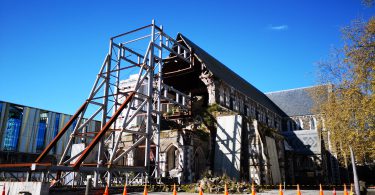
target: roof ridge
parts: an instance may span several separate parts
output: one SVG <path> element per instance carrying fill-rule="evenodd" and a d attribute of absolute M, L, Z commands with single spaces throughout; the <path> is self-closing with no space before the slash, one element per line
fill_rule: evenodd
<path fill-rule="evenodd" d="M 281 109 L 264 93 L 234 71 L 228 67 L 219 60 L 213 56 L 186 37 L 183 34 L 179 33 L 177 38 L 181 38 L 188 47 L 192 47 L 195 51 L 194 53 L 206 64 L 207 69 L 211 71 L 214 75 L 226 83 L 230 86 L 237 89 L 237 90 L 256 102 L 262 105 L 266 108 L 282 116 L 287 116 L 287 114 Z M 232 76 L 234 78 L 228 78 L 228 76 Z"/>
<path fill-rule="evenodd" d="M 266 94 L 270 94 L 274 93 L 285 92 L 290 91 L 303 89 L 314 88 L 322 85 L 310 85 L 312 86 L 308 86 L 295 88 L 288 89 L 275 91 L 267 92 L 264 93 Z"/>

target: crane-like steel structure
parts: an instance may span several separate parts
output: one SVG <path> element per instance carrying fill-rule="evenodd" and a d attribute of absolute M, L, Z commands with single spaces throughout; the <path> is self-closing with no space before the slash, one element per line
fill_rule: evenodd
<path fill-rule="evenodd" d="M 167 101 L 187 110 L 190 100 L 189 96 L 163 83 L 162 69 L 164 60 L 173 56 L 179 58 L 187 63 L 192 64 L 192 51 L 175 40 L 164 32 L 163 27 L 156 26 L 154 20 L 150 24 L 110 38 L 109 49 L 89 95 L 82 105 L 33 163 L 14 164 L 0 165 L 0 171 L 27 172 L 27 180 L 34 179 L 47 180 L 53 178 L 61 183 L 76 185 L 82 184 L 88 175 L 92 175 L 94 179 L 94 186 L 101 184 L 110 185 L 114 180 L 119 181 L 118 177 L 122 177 L 124 173 L 132 172 L 142 176 L 146 182 L 150 177 L 159 178 L 159 165 L 160 125 L 162 118 L 161 101 Z M 133 166 L 120 163 L 128 153 L 133 151 L 140 145 L 144 146 L 144 164 L 140 166 Z M 45 162 L 45 158 L 67 133 L 71 134 L 61 157 L 56 164 Z M 98 132 L 87 132 L 85 128 L 89 122 L 100 119 L 101 127 Z M 138 74 L 135 84 L 125 89 L 119 82 L 136 73 Z M 156 145 L 155 170 L 150 170 L 150 147 L 151 143 Z M 143 123 L 135 128 L 128 125 L 137 117 L 141 117 Z M 133 138 L 131 146 L 124 147 L 123 136 L 129 136 Z M 77 144 L 84 146 L 79 150 L 72 148 Z M 75 120 L 77 125 L 69 132 Z M 67 178 L 75 182 L 67 182 Z"/>

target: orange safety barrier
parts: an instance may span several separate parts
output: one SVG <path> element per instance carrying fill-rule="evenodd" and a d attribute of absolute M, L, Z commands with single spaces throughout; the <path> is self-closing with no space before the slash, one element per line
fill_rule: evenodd
<path fill-rule="evenodd" d="M 347 190 L 347 188 L 346 184 L 343 184 L 344 189 L 343 191 L 343 195 L 354 195 L 353 186 L 353 184 L 350 184 L 350 191 Z M 281 182 L 279 185 L 279 190 L 278 195 L 284 195 L 283 185 Z M 256 195 L 256 190 L 254 182 L 253 182 L 251 186 L 251 195 Z M 302 195 L 302 194 L 299 183 L 298 185 L 297 183 L 296 195 Z M 319 184 L 319 195 L 324 195 L 323 186 L 322 184 Z M 227 184 L 225 182 L 224 191 L 224 195 L 229 195 Z M 177 191 L 176 184 L 173 185 L 173 190 L 172 195 L 177 195 Z M 203 189 L 200 184 L 199 187 L 198 195 L 202 195 L 204 194 Z M 148 195 L 148 193 L 147 184 L 144 185 L 144 190 L 143 195 Z M 109 193 L 109 189 L 108 185 L 107 185 L 103 194 L 104 195 L 108 195 Z M 127 187 L 125 183 L 122 195 L 127 195 Z M 5 185 L 4 183 L 1 195 L 5 195 L 6 193 Z M 337 195 L 336 189 L 333 187 L 332 191 L 332 195 Z"/>
<path fill-rule="evenodd" d="M 320 183 L 320 188 L 319 195 L 324 195 L 323 188 L 322 190 L 322 185 Z"/>
<path fill-rule="evenodd" d="M 174 183 L 173 190 L 173 195 L 177 195 L 176 186 Z"/>
<path fill-rule="evenodd" d="M 256 190 L 255 189 L 254 182 L 252 182 L 251 190 L 251 192 L 252 190 L 251 195 L 256 195 Z"/>
<path fill-rule="evenodd" d="M 6 194 L 5 190 L 6 192 L 5 188 L 5 184 L 4 182 L 2 193 L 2 195 L 5 195 Z"/>
<path fill-rule="evenodd" d="M 144 190 L 143 195 L 148 195 L 147 186 L 147 182 L 144 187 Z"/>
<path fill-rule="evenodd" d="M 346 184 L 344 184 L 344 195 L 349 195 L 347 189 L 346 188 Z"/>
<path fill-rule="evenodd" d="M 123 195 L 127 195 L 126 183 L 124 184 Z"/>
<path fill-rule="evenodd" d="M 199 187 L 199 195 L 203 195 L 203 191 L 201 185 Z"/>
<path fill-rule="evenodd" d="M 280 182 L 279 187 L 279 195 L 283 195 L 282 184 Z"/>
<path fill-rule="evenodd" d="M 109 195 L 109 192 L 108 185 L 107 185 L 103 194 L 104 195 Z"/>
<path fill-rule="evenodd" d="M 297 184 L 297 195 L 302 195 L 302 194 L 300 190 L 299 184 Z"/>

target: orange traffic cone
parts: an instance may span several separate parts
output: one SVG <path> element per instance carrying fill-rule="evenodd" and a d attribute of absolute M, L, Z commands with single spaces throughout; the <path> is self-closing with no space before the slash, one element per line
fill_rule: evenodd
<path fill-rule="evenodd" d="M 353 188 L 353 184 L 350 185 L 350 190 L 349 195 L 354 195 Z"/>
<path fill-rule="evenodd" d="M 336 195 L 336 191 L 334 187 L 333 190 L 332 195 Z"/>
<path fill-rule="evenodd" d="M 123 195 L 127 195 L 126 183 L 124 184 Z"/>
<path fill-rule="evenodd" d="M 251 190 L 251 192 L 252 190 L 251 195 L 256 195 L 256 190 L 255 189 L 254 182 L 252 182 Z"/>
<path fill-rule="evenodd" d="M 301 195 L 301 191 L 300 190 L 299 184 L 297 184 L 297 195 Z"/>
<path fill-rule="evenodd" d="M 174 183 L 173 190 L 173 195 L 177 195 L 176 186 Z"/>
<path fill-rule="evenodd" d="M 143 195 L 148 195 L 147 187 L 147 183 L 145 183 Z"/>
<path fill-rule="evenodd" d="M 320 183 L 320 190 L 319 195 L 324 195 L 323 188 L 322 190 L 322 185 Z"/>
<path fill-rule="evenodd" d="M 344 195 L 348 195 L 348 193 L 346 188 L 346 184 L 344 184 Z"/>
<path fill-rule="evenodd" d="M 6 192 L 5 188 L 5 184 L 4 182 L 2 193 L 2 195 L 5 195 L 6 194 L 5 190 Z"/>
<path fill-rule="evenodd" d="M 227 184 L 225 184 L 224 195 L 229 195 L 227 188 Z"/>
<path fill-rule="evenodd" d="M 107 185 L 103 194 L 104 195 L 109 195 L 109 192 L 108 185 Z"/>
<path fill-rule="evenodd" d="M 282 184 L 280 182 L 279 187 L 279 195 L 283 195 Z"/>
<path fill-rule="evenodd" d="M 203 191 L 201 185 L 199 187 L 199 195 L 203 195 Z"/>

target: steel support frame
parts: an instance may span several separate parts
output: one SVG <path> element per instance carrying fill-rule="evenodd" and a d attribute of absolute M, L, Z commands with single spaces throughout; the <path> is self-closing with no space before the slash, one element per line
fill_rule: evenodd
<path fill-rule="evenodd" d="M 115 36 L 110 39 L 109 49 L 89 95 L 83 104 L 64 127 L 39 156 L 32 167 L 43 162 L 43 160 L 59 142 L 72 126 L 74 120 L 78 121 L 70 134 L 69 140 L 57 165 L 53 166 L 44 166 L 42 171 L 56 172 L 56 178 L 60 178 L 63 172 L 84 172 L 88 174 L 94 174 L 94 186 L 103 185 L 111 185 L 113 177 L 112 172 L 117 171 L 127 172 L 129 170 L 142 172 L 146 183 L 150 177 L 160 178 L 159 157 L 160 145 L 161 100 L 166 100 L 186 110 L 190 100 L 189 96 L 164 84 L 162 75 L 163 57 L 173 55 L 191 64 L 192 55 L 190 50 L 163 32 L 163 26 L 157 27 L 153 19 L 152 24 Z M 145 159 L 143 168 L 127 166 L 119 166 L 118 162 L 127 154 L 143 143 L 145 144 Z M 121 90 L 120 80 L 128 77 L 133 71 L 138 71 L 138 77 L 134 88 L 127 91 Z M 101 130 L 92 138 L 90 132 L 85 132 L 85 127 L 100 116 Z M 142 114 L 146 123 L 146 129 L 132 129 L 128 127 L 132 120 Z M 127 148 L 120 148 L 124 132 L 127 135 L 136 135 L 133 144 Z M 150 170 L 150 145 L 153 140 L 156 148 L 155 170 Z M 85 149 L 72 157 L 69 153 L 74 143 L 85 143 Z M 89 168 L 85 165 L 88 156 L 92 154 L 95 147 L 99 149 L 93 166 Z M 149 38 L 151 39 L 144 46 L 144 55 L 131 45 Z M 116 128 L 120 113 L 124 116 L 121 126 L 122 130 L 118 131 L 110 130 Z M 128 40 L 127 37 L 140 32 L 149 32 L 144 35 Z M 99 175 L 105 173 L 107 181 L 99 181 Z M 0 165 L 0 171 L 14 170 L 8 166 L 4 167 Z M 148 86 L 146 95 L 140 90 L 142 85 Z M 176 98 L 173 100 L 167 97 L 168 93 L 174 93 Z M 28 172 L 37 172 L 39 170 L 24 168 Z M 119 101 L 122 96 L 126 98 L 124 102 Z M 153 116 L 156 116 L 156 121 L 153 121 Z"/>

